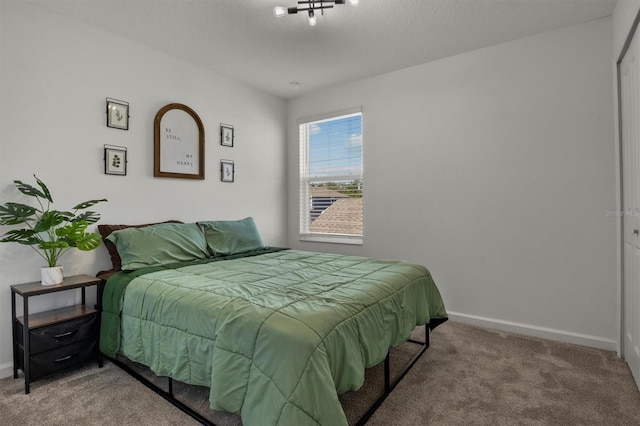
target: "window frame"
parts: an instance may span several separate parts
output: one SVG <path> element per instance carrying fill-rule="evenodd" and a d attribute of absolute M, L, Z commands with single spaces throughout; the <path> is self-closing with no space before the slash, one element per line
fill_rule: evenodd
<path fill-rule="evenodd" d="M 298 184 L 299 204 L 299 224 L 298 229 L 300 241 L 342 244 L 351 245 L 362 245 L 364 240 L 364 201 L 362 209 L 363 224 L 362 235 L 312 233 L 310 228 L 311 202 L 309 184 L 315 181 L 331 179 L 341 180 L 348 179 L 354 179 L 353 175 L 334 175 L 326 177 L 309 177 L 309 141 L 308 126 L 317 122 L 343 119 L 349 116 L 360 115 L 361 129 L 360 135 L 363 140 L 364 129 L 362 107 L 356 107 L 324 114 L 297 119 L 299 156 L 299 180 Z M 361 173 L 355 179 L 360 179 L 364 186 L 364 148 L 361 146 Z M 305 125 L 305 132 L 301 129 Z M 364 191 L 362 196 L 364 200 Z"/>

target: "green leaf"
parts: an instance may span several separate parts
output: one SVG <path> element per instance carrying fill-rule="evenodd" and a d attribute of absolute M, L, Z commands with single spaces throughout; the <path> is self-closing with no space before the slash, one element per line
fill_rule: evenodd
<path fill-rule="evenodd" d="M 24 194 L 29 196 L 38 197 L 50 200 L 50 196 L 46 195 L 45 193 L 30 185 L 18 180 L 13 180 L 18 190 Z"/>
<path fill-rule="evenodd" d="M 41 241 L 36 232 L 32 230 L 28 229 L 14 229 L 16 230 L 11 230 L 1 237 L 0 242 L 16 242 L 21 244 L 34 245 L 38 245 Z"/>
<path fill-rule="evenodd" d="M 94 233 L 87 233 L 77 240 L 76 241 L 76 246 L 79 250 L 86 251 L 90 251 L 95 249 L 99 247 L 101 243 L 101 235 Z"/>
<path fill-rule="evenodd" d="M 45 184 L 34 174 L 34 179 L 35 177 L 36 181 L 42 190 L 43 194 L 44 194 L 44 198 L 46 198 L 49 202 L 53 202 L 53 200 L 49 190 Z"/>
<path fill-rule="evenodd" d="M 73 222 L 66 226 L 59 228 L 55 232 L 57 236 L 66 240 L 71 246 L 75 246 L 75 242 L 83 237 L 88 224 L 86 221 L 79 221 L 77 222 Z"/>
<path fill-rule="evenodd" d="M 56 240 L 52 241 L 44 241 L 39 243 L 38 247 L 43 250 L 62 249 L 70 247 L 69 243 L 67 241 L 61 240 Z"/>
<path fill-rule="evenodd" d="M 97 213 L 92 211 L 87 211 L 78 215 L 74 218 L 72 220 L 73 222 L 80 221 L 85 221 L 89 224 L 92 224 L 97 222 L 100 218 L 100 214 Z"/>
<path fill-rule="evenodd" d="M 34 207 L 18 203 L 8 202 L 0 207 L 0 225 L 14 225 L 28 222 L 37 211 Z"/>
<path fill-rule="evenodd" d="M 101 202 L 106 202 L 109 200 L 105 199 L 100 199 L 98 200 L 91 200 L 83 202 L 78 204 L 71 209 L 76 210 L 78 210 L 85 209 L 94 205 Z"/>
<path fill-rule="evenodd" d="M 57 211 L 53 210 L 45 212 L 37 223 L 34 227 L 34 232 L 45 232 L 49 230 L 54 227 L 59 225 L 66 220 L 64 213 Z"/>
<path fill-rule="evenodd" d="M 74 214 L 70 212 L 66 211 L 58 211 L 58 213 L 65 219 L 63 220 L 68 222 L 73 220 L 74 218 Z"/>

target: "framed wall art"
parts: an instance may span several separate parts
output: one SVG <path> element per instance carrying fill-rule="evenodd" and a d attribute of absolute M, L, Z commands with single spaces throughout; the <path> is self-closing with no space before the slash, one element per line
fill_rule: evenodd
<path fill-rule="evenodd" d="M 127 172 L 127 148 L 119 146 L 105 145 L 104 148 L 105 174 L 126 176 Z"/>
<path fill-rule="evenodd" d="M 129 103 L 127 102 L 109 98 L 106 99 L 107 126 L 123 130 L 128 130 L 129 126 Z"/>
<path fill-rule="evenodd" d="M 205 136 L 204 127 L 197 113 L 188 106 L 177 103 L 172 103 L 161 108 L 156 115 L 154 125 L 154 177 L 164 177 L 194 179 L 205 179 L 204 148 Z"/>
<path fill-rule="evenodd" d="M 234 127 L 226 124 L 221 124 L 220 127 L 221 141 L 221 145 L 224 146 L 233 147 L 234 145 Z"/>
<path fill-rule="evenodd" d="M 234 177 L 235 171 L 234 162 L 230 160 L 221 160 L 220 166 L 221 174 L 221 182 L 234 182 Z"/>

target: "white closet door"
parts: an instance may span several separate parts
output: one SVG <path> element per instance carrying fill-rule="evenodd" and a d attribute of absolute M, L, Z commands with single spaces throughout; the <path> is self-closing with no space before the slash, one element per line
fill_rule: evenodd
<path fill-rule="evenodd" d="M 624 356 L 638 385 L 640 385 L 640 204 L 640 97 L 640 35 L 636 33 L 620 65 L 620 103 L 622 147 L 623 213 L 624 265 L 624 323 L 623 327 L 624 339 Z"/>

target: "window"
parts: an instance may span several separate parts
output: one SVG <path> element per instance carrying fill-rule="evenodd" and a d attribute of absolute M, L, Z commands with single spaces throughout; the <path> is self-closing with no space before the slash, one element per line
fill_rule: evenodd
<path fill-rule="evenodd" d="M 300 240 L 307 240 L 353 244 L 362 244 L 363 236 L 363 160 L 362 137 L 362 113 L 358 110 L 313 120 L 305 120 L 299 124 L 300 160 Z"/>

